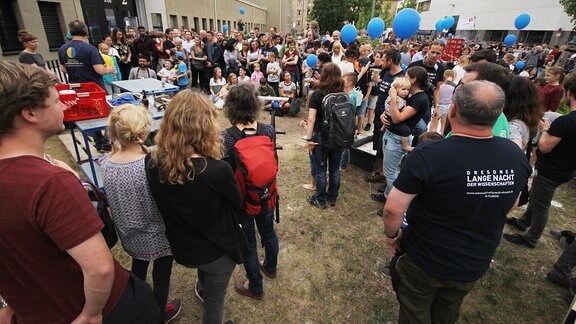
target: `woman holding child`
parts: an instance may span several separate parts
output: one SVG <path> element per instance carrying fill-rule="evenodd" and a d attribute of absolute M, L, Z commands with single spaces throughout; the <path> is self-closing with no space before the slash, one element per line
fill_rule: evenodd
<path fill-rule="evenodd" d="M 428 86 L 428 78 L 427 71 L 421 67 L 411 67 L 406 72 L 406 76 L 411 84 L 409 97 L 406 102 L 406 106 L 400 110 L 398 103 L 398 92 L 395 87 L 391 87 L 389 92 L 390 102 L 390 118 L 386 119 L 386 114 L 381 115 L 382 122 L 388 126 L 383 136 L 383 154 L 384 174 L 387 180 L 385 195 L 389 194 L 393 186 L 393 182 L 397 177 L 397 170 L 402 156 L 405 152 L 402 147 L 402 135 L 395 130 L 407 126 L 411 131 L 416 125 L 429 109 L 430 103 L 428 97 L 424 91 Z"/>

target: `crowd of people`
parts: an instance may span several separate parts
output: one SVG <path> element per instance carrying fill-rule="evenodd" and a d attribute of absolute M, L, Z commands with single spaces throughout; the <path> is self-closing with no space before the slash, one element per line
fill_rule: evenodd
<path fill-rule="evenodd" d="M 150 132 L 151 114 L 133 105 L 117 107 L 109 117 L 108 138 L 101 134 L 94 136 L 96 144 L 113 151 L 100 161 L 111 209 L 124 250 L 133 258 L 130 273 L 114 260 L 99 232 L 102 226 L 75 174 L 44 153 L 44 141 L 63 130 L 61 104 L 54 86 L 57 81 L 47 70 L 0 61 L 0 164 L 2 193 L 0 208 L 9 212 L 1 229 L 0 242 L 7 247 L 0 252 L 0 293 L 7 302 L 0 310 L 0 321 L 14 317 L 18 322 L 170 322 L 182 310 L 179 298 L 168 302 L 172 261 L 199 272 L 193 290 L 204 306 L 203 323 L 222 323 L 226 288 L 236 264 L 244 264 L 247 280 L 238 280 L 233 287 L 239 294 L 259 300 L 264 296 L 261 273 L 275 279 L 279 244 L 274 228 L 274 210 L 263 209 L 256 215 L 249 214 L 237 183 L 236 132 L 275 142 L 275 128 L 256 122 L 263 107 L 297 115 L 302 104 L 308 108 L 308 117 L 300 123 L 305 128 L 312 182 L 303 187 L 314 191 L 307 203 L 320 210 L 338 205 L 341 172 L 346 171 L 349 150 L 327 146 L 322 133 L 326 98 L 343 93 L 355 109 L 355 136 L 372 135 L 375 171 L 364 180 L 382 185 L 371 197 L 385 206 L 376 213 L 384 219 L 384 234 L 395 257 L 380 270 L 391 276 L 400 306 L 399 323 L 456 323 L 463 299 L 487 270 L 501 238 L 533 249 L 544 232 L 555 188 L 574 178 L 576 155 L 576 75 L 571 73 L 572 58 L 564 59 L 560 48 L 541 44 L 525 47 L 471 42 L 454 61 L 442 62 L 446 44 L 441 39 L 426 41 L 400 40 L 391 32 L 376 49 L 368 42 L 343 43 L 337 30 L 322 36 L 316 23 L 302 37 L 254 29 L 247 34 L 233 29 L 228 38 L 221 32 L 167 29 L 166 33 L 115 29 L 96 48 L 86 42 L 87 26 L 78 20 L 69 24 L 72 39 L 59 50 L 60 63 L 72 82 L 96 82 L 110 93 L 113 80 L 157 77 L 182 89 L 168 105 L 156 139 L 156 151 L 150 152 L 144 143 Z M 575 245 L 571 243 L 547 278 L 576 292 L 570 271 L 576 264 Z M 43 67 L 33 35 L 22 32 L 22 63 Z M 220 130 L 215 107 L 223 108 L 232 128 Z M 519 204 L 528 204 L 522 218 L 505 218 Z M 256 228 L 262 240 L 266 258 L 257 259 Z M 144 283 L 149 263 L 153 262 L 153 289 Z M 281 102 L 260 102 L 258 95 L 287 97 Z M 525 234 L 502 234 L 506 223 Z M 317 62 L 311 67 L 307 58 L 314 53 Z M 51 264 L 50 272 L 33 271 Z M 517 61 L 525 62 L 526 68 L 517 69 Z"/>

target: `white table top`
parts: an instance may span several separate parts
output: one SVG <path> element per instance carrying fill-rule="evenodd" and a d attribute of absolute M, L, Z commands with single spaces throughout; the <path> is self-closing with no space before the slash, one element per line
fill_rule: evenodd
<path fill-rule="evenodd" d="M 266 96 L 258 96 L 260 100 L 278 101 L 282 102 L 283 101 L 287 101 L 291 98 L 284 97 Z"/>
<path fill-rule="evenodd" d="M 163 88 L 161 81 L 156 79 L 150 78 L 145 79 L 138 79 L 130 80 L 116 81 L 112 82 L 112 85 L 116 86 L 125 91 L 129 92 L 140 93 L 144 90 L 148 94 L 154 94 L 170 92 L 175 92 L 179 90 L 179 87 L 166 83 Z"/>

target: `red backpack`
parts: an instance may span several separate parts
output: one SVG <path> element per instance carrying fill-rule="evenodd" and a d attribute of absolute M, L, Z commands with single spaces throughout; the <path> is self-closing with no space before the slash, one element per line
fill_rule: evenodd
<path fill-rule="evenodd" d="M 227 129 L 228 133 L 236 140 L 233 151 L 233 158 L 235 167 L 234 174 L 243 199 L 242 209 L 249 215 L 256 216 L 272 210 L 276 207 L 276 222 L 279 222 L 277 182 L 276 178 L 278 170 L 278 162 L 275 147 L 275 143 L 265 133 L 265 125 L 258 123 L 255 135 L 248 135 L 234 126 Z"/>

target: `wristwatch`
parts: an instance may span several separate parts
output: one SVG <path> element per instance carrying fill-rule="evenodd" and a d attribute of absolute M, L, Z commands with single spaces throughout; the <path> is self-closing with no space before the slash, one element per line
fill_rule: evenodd
<path fill-rule="evenodd" d="M 0 299 L 0 309 L 7 307 L 8 307 L 8 306 L 7 302 L 3 299 Z"/>

